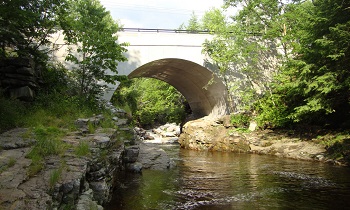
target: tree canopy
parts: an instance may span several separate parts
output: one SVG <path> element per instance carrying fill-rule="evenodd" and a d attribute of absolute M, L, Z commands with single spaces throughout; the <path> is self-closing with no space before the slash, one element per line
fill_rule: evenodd
<path fill-rule="evenodd" d="M 79 95 L 91 95 L 93 96 L 101 92 L 101 91 L 105 86 L 99 82 L 113 83 L 117 80 L 117 76 L 106 74 L 108 69 L 112 72 L 117 73 L 117 68 L 118 62 L 127 60 L 123 55 L 126 50 L 123 44 L 118 44 L 118 38 L 116 34 L 119 29 L 117 22 L 113 20 L 109 12 L 102 6 L 98 0 L 78 0 L 70 2 L 68 11 L 61 19 L 61 25 L 64 31 L 65 37 L 67 44 L 73 46 L 69 48 L 69 54 L 65 59 L 75 64 L 73 74 L 76 79 L 79 83 Z"/>
<path fill-rule="evenodd" d="M 225 0 L 223 9 L 212 9 L 205 13 L 201 20 L 201 28 L 212 32 L 216 36 L 204 44 L 204 51 L 219 68 L 219 74 L 224 80 L 231 94 L 234 110 L 239 111 L 248 111 L 256 114 L 257 119 L 261 126 L 266 125 L 275 127 L 306 123 L 327 126 L 350 126 L 349 116 L 350 112 L 349 78 L 350 16 L 350 2 L 341 0 L 305 0 L 291 0 L 287 1 L 277 0 Z M 224 9 L 237 6 L 241 8 L 235 15 L 231 16 L 224 15 Z M 270 71 L 269 75 L 265 74 L 266 70 Z"/>
<path fill-rule="evenodd" d="M 39 48 L 49 43 L 50 36 L 59 28 L 58 26 L 59 12 L 65 10 L 68 1 L 64 0 L 7 0 L 5 1 L 0 1 L 0 57 L 15 56 L 28 56 L 33 57 L 42 56 L 46 53 L 40 53 L 46 48 Z"/>

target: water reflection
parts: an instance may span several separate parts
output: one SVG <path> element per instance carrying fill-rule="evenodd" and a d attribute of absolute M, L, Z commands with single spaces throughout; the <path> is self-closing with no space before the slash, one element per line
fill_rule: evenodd
<path fill-rule="evenodd" d="M 126 174 L 120 178 L 121 186 L 116 193 L 112 204 L 106 209 L 347 209 L 350 205 L 350 172 L 348 168 L 335 167 L 319 163 L 300 161 L 266 156 L 213 152 L 201 152 L 176 149 L 169 150 L 178 166 L 174 169 L 167 171 L 160 171 L 144 170 L 142 175 L 134 175 Z"/>

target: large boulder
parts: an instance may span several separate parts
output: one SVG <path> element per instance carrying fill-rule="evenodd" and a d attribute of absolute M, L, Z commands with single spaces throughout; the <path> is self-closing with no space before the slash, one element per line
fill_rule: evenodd
<path fill-rule="evenodd" d="M 182 134 L 180 135 L 179 142 L 182 147 L 187 149 L 200 150 L 224 151 L 228 151 L 247 152 L 250 150 L 249 143 L 244 136 L 229 135 L 226 127 L 220 121 L 218 124 L 218 120 L 210 119 L 209 117 L 205 117 L 197 120 L 187 122 L 182 129 Z"/>
<path fill-rule="evenodd" d="M 39 86 L 40 81 L 39 74 L 39 68 L 35 68 L 35 65 L 32 59 L 26 58 L 8 58 L 0 60 L 0 88 L 4 89 L 6 94 L 12 98 L 13 98 L 25 101 L 32 101 L 34 98 L 34 92 Z"/>

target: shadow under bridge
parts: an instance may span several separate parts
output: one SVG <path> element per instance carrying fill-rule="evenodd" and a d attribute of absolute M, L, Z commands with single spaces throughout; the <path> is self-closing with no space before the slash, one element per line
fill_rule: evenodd
<path fill-rule="evenodd" d="M 227 114 L 226 94 L 227 94 L 226 88 L 220 79 L 208 69 L 200 65 L 190 61 L 182 59 L 170 58 L 152 61 L 137 68 L 128 75 L 129 78 L 146 77 L 158 79 L 168 83 L 177 89 L 187 100 L 195 117 L 203 117 L 208 115 L 213 116 L 219 116 Z"/>

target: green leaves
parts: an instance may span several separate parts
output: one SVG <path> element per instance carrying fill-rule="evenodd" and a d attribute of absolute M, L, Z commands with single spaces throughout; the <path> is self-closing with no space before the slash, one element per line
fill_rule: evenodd
<path fill-rule="evenodd" d="M 117 104 L 123 106 L 127 105 L 131 110 L 134 119 L 142 126 L 153 125 L 159 123 L 175 122 L 180 124 L 185 116 L 185 99 L 175 88 L 164 82 L 159 80 L 148 78 L 133 79 L 131 84 L 126 83 L 119 85 L 119 91 L 115 91 L 112 101 Z"/>
<path fill-rule="evenodd" d="M 75 64 L 74 74 L 77 81 L 79 81 L 80 87 L 79 93 L 88 97 L 94 97 L 101 92 L 104 87 L 100 82 L 114 83 L 117 78 L 107 74 L 107 70 L 114 74 L 118 73 L 117 66 L 119 61 L 125 61 L 126 59 L 122 54 L 127 50 L 124 48 L 125 44 L 118 44 L 118 38 L 116 34 L 119 29 L 118 25 L 112 18 L 109 12 L 96 0 L 79 0 L 77 1 L 71 1 L 70 4 L 69 13 L 62 15 L 62 28 L 64 29 L 65 37 L 67 44 L 75 46 L 70 48 L 66 60 Z"/>
<path fill-rule="evenodd" d="M 259 85 L 265 92 L 264 97 L 254 103 L 260 125 L 285 126 L 292 123 L 310 123 L 322 125 L 338 125 L 347 122 L 350 116 L 350 58 L 350 2 L 341 0 L 288 1 L 272 0 L 224 0 L 226 8 L 239 5 L 243 8 L 229 21 L 221 24 L 216 20 L 221 20 L 219 15 L 211 11 L 207 18 L 202 19 L 209 23 L 205 24 L 208 28 L 212 27 L 219 31 L 213 40 L 204 43 L 204 50 L 217 65 L 222 78 L 224 78 L 237 108 L 241 102 L 248 105 L 246 98 L 254 100 L 262 96 L 253 92 Z M 278 65 L 269 65 L 270 58 L 265 56 L 272 54 L 271 47 L 266 43 L 275 43 L 282 53 L 273 58 L 278 60 Z M 273 82 L 268 77 L 264 78 L 263 69 L 277 69 Z M 243 106 L 245 110 L 251 106 Z M 235 79 L 239 74 L 240 80 Z"/>
<path fill-rule="evenodd" d="M 295 122 L 304 123 L 340 125 L 348 118 L 350 109 L 349 104 L 349 98 L 350 94 L 348 85 L 349 71 L 344 69 L 349 69 L 349 57 L 350 41 L 349 24 L 350 18 L 348 8 L 350 4 L 343 1 L 338 1 L 318 0 L 312 5 L 307 2 L 294 7 L 288 15 L 289 17 L 293 17 L 295 21 L 300 23 L 298 28 L 293 29 L 299 37 L 298 42 L 293 50 L 294 54 L 293 58 L 287 61 L 278 78 L 279 86 L 280 89 L 286 89 L 291 86 L 294 89 L 288 97 L 296 98 L 296 101 L 286 100 L 286 103 L 289 108 L 289 113 L 286 115 Z M 299 17 L 290 15 L 294 12 L 298 12 L 295 14 L 306 14 Z M 283 74 L 288 79 L 281 80 Z M 282 94 L 282 92 L 276 92 L 276 94 Z"/>
<path fill-rule="evenodd" d="M 42 47 L 49 44 L 49 39 L 51 34 L 55 33 L 59 25 L 58 18 L 58 13 L 66 9 L 66 0 L 8 0 L 0 2 L 0 57 L 13 56 L 20 56 L 41 57 L 45 56 L 47 48 Z"/>

